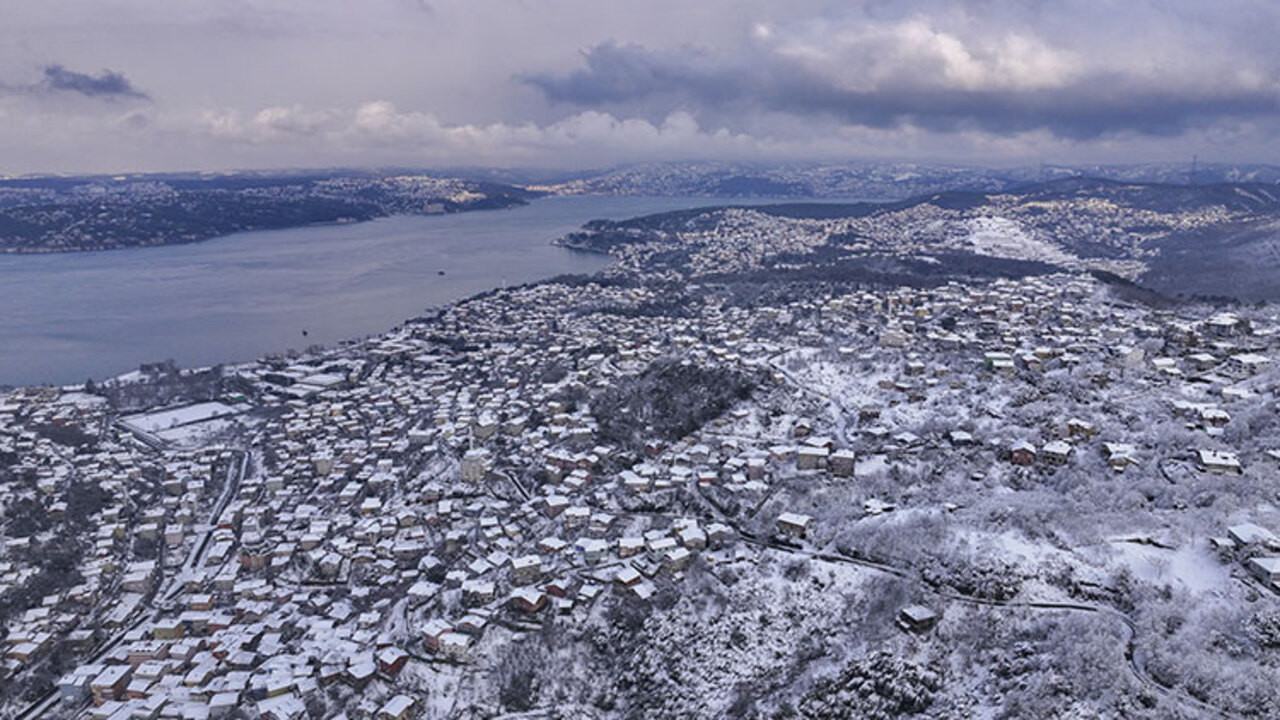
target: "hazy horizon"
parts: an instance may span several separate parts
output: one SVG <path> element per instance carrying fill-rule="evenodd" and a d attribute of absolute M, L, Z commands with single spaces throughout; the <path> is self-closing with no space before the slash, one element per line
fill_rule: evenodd
<path fill-rule="evenodd" d="M 577 178 L 636 168 L 652 168 L 718 164 L 765 170 L 789 167 L 822 167 L 892 165 L 916 165 L 927 167 L 984 170 L 998 173 L 1030 170 L 1038 166 L 1073 170 L 1094 168 L 1159 167 L 1176 168 L 1195 164 L 1202 169 L 1220 166 L 1280 167 L 1280 163 L 1258 162 L 1230 162 L 1188 158 L 1184 159 L 1098 163 L 1062 163 L 1014 162 L 992 164 L 911 158 L 820 160 L 740 161 L 699 158 L 645 162 L 641 161 L 577 168 L 532 165 L 518 166 L 488 165 L 398 165 L 394 164 L 283 166 L 276 165 L 221 167 L 178 167 L 155 170 L 137 170 L 120 167 L 95 170 L 37 171 L 7 174 L 0 171 L 0 180 L 17 180 L 42 177 L 109 177 L 116 176 L 261 174 L 265 176 L 320 173 L 421 173 L 443 177 L 469 177 L 484 180 L 486 175 L 515 177 L 529 183 L 554 182 L 561 178 Z"/>

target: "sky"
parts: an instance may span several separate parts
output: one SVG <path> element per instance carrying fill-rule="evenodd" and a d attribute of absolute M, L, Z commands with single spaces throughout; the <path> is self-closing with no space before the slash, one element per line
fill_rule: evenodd
<path fill-rule="evenodd" d="M 626 0 L 0 0 L 0 174 L 322 167 L 503 167 L 581 169 L 654 161 L 832 162 L 882 160 L 998 165 L 1187 161 L 1280 163 L 1280 48 L 1272 31 L 1280 25 L 1280 3 L 1262 0 L 962 0 L 947 2 L 888 0 Z"/>

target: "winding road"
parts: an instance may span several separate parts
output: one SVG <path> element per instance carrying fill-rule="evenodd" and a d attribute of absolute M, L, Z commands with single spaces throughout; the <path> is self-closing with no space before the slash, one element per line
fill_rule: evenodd
<path fill-rule="evenodd" d="M 968 596 L 929 583 L 913 569 L 867 559 L 809 551 L 774 541 L 761 541 L 735 528 L 740 536 L 749 543 L 784 552 L 803 555 L 826 562 L 854 565 L 912 580 L 937 597 L 972 606 L 1019 608 L 1086 613 L 1109 617 L 1118 621 L 1124 626 L 1126 635 L 1125 657 L 1131 674 L 1139 684 L 1173 701 L 1220 718 L 1234 718 L 1238 716 L 1206 703 L 1178 689 L 1160 683 L 1148 673 L 1137 643 L 1137 624 L 1130 616 L 1112 607 L 1092 604 L 1021 601 L 1000 601 Z M 839 437 L 845 438 L 847 412 L 833 397 L 802 382 L 776 361 L 777 354 L 765 363 L 796 389 L 829 402 L 835 416 Z M 1166 469 L 1161 465 L 1160 469 L 1163 474 Z M 726 518 L 721 520 L 733 526 Z"/>
<path fill-rule="evenodd" d="M 1126 614 L 1110 606 L 1079 603 L 1010 600 L 1004 601 L 968 596 L 929 582 L 913 569 L 878 561 L 841 554 L 820 553 L 773 540 L 762 540 L 739 531 L 739 536 L 749 544 L 791 554 L 796 554 L 824 562 L 852 565 L 914 581 L 930 593 L 940 598 L 966 605 L 980 607 L 1024 608 L 1039 610 L 1087 613 L 1111 618 L 1120 622 L 1125 629 L 1126 637 L 1125 656 L 1130 673 L 1139 684 L 1173 701 L 1219 718 L 1234 718 L 1241 717 L 1204 702 L 1178 689 L 1167 686 L 1154 679 L 1147 671 L 1137 641 L 1137 623 Z"/>

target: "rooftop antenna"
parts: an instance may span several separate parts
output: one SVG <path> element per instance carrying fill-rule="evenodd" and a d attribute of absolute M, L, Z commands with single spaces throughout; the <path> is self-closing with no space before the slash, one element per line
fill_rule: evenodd
<path fill-rule="evenodd" d="M 1188 185 L 1195 185 L 1195 178 L 1197 170 L 1198 159 L 1198 155 L 1193 154 L 1193 157 L 1188 179 Z"/>

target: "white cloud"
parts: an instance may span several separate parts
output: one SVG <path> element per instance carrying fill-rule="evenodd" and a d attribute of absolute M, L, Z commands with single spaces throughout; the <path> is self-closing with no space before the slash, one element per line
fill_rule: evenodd
<path fill-rule="evenodd" d="M 779 30 L 759 39 L 773 41 L 771 50 L 781 56 L 797 59 L 809 68 L 837 80 L 849 90 L 874 90 L 901 83 L 967 90 L 1028 90 L 1062 87 L 1078 79 L 1086 66 L 1080 54 L 1069 48 L 1056 46 L 1046 38 L 1021 30 L 974 33 L 948 29 L 934 19 L 923 15 L 914 15 L 900 20 L 843 24 L 801 25 L 788 30 Z"/>
<path fill-rule="evenodd" d="M 544 126 L 531 123 L 446 124 L 430 113 L 400 111 L 393 103 L 381 101 L 370 101 L 349 109 L 310 109 L 300 106 L 263 108 L 246 120 L 235 110 L 203 112 L 194 130 L 233 150 L 238 146 L 254 146 L 287 138 L 295 144 L 321 156 L 339 160 L 370 156 L 386 159 L 392 153 L 402 153 L 405 160 L 419 163 L 520 162 L 547 165 L 558 161 L 575 164 L 646 159 L 656 156 L 673 158 L 694 153 L 731 152 L 735 154 L 752 153 L 768 146 L 766 142 L 722 129 L 705 131 L 689 113 L 675 112 L 656 125 L 640 118 L 619 118 L 604 112 L 583 111 Z"/>

